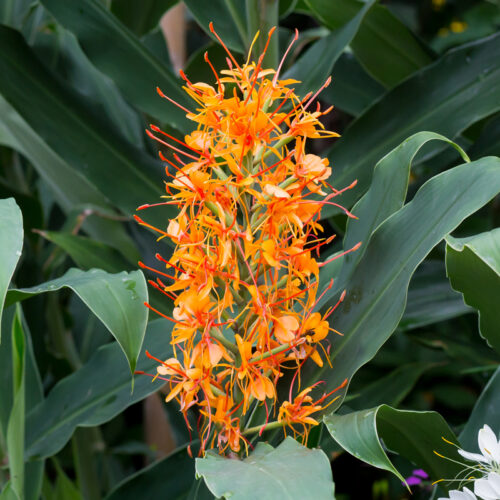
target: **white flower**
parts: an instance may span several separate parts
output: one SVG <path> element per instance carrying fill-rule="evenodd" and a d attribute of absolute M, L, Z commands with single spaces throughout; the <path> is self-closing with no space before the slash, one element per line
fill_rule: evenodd
<path fill-rule="evenodd" d="M 486 478 L 479 479 L 474 482 L 474 493 L 484 500 L 500 500 L 500 474 L 494 472 L 490 472 Z"/>
<path fill-rule="evenodd" d="M 477 499 L 474 493 L 467 488 L 466 487 L 462 490 L 464 491 L 457 490 L 453 490 L 449 491 L 449 500 L 477 500 Z M 447 498 L 442 497 L 437 500 L 448 500 L 448 498 Z"/>
<path fill-rule="evenodd" d="M 495 472 L 500 472 L 500 444 L 491 428 L 485 424 L 478 434 L 478 443 L 481 454 L 476 453 L 472 453 L 459 449 L 458 453 L 465 458 L 472 461 L 484 463 L 490 465 L 492 470 Z"/>

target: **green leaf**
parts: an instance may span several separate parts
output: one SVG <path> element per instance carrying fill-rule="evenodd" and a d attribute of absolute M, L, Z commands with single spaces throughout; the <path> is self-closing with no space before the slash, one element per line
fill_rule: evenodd
<path fill-rule="evenodd" d="M 118 341 L 128 360 L 131 372 L 134 371 L 144 338 L 148 315 L 148 311 L 143 304 L 148 298 L 147 288 L 144 276 L 141 271 L 123 272 L 116 274 L 110 274 L 98 269 L 93 269 L 85 272 L 77 269 L 70 269 L 62 277 L 31 288 L 9 290 L 7 301 L 10 304 L 43 292 L 59 290 L 63 287 L 71 288 L 89 308 L 95 314 Z"/>
<path fill-rule="evenodd" d="M 38 231 L 42 236 L 56 245 L 66 252 L 72 259 L 78 267 L 84 270 L 88 270 L 92 268 L 98 268 L 110 273 L 117 273 L 124 270 L 129 270 L 132 268 L 131 263 L 112 247 L 90 238 L 69 233 L 60 233 L 49 231 Z"/>
<path fill-rule="evenodd" d="M 242 53 L 246 51 L 247 39 L 245 15 L 245 0 L 211 0 L 209 10 L 204 3 L 197 0 L 184 0 L 184 2 L 197 22 L 210 37 L 215 38 L 209 29 L 209 23 L 213 22 L 214 28 L 228 48 L 237 52 Z M 265 37 L 268 33 L 260 33 Z M 250 37 L 253 38 L 254 34 L 253 32 Z"/>
<path fill-rule="evenodd" d="M 367 385 L 356 394 L 351 394 L 346 402 L 349 407 L 355 410 L 369 408 L 381 403 L 390 404 L 396 406 L 403 400 L 413 387 L 424 372 L 432 366 L 428 363 L 413 363 L 401 366 L 387 375 L 372 383 Z"/>
<path fill-rule="evenodd" d="M 431 58 L 409 30 L 384 6 L 377 5 L 367 17 L 352 44 L 352 48 L 357 58 L 373 76 L 387 87 L 393 86 L 417 70 L 431 62 Z M 330 29 L 335 29 L 344 24 L 356 14 L 364 5 L 363 1 L 351 0 L 305 0 L 317 18 Z"/>
<path fill-rule="evenodd" d="M 25 350 L 26 343 L 25 337 L 21 322 L 20 312 L 20 308 L 18 305 L 12 326 L 12 357 L 13 403 L 8 422 L 6 439 L 12 488 L 20 498 L 24 498 L 24 451 L 25 429 Z"/>
<path fill-rule="evenodd" d="M 158 381 L 152 383 L 151 378 L 146 376 L 138 376 L 135 381 L 134 392 L 130 393 L 130 375 L 120 346 L 114 342 L 98 349 L 83 367 L 59 381 L 49 393 L 44 401 L 34 408 L 27 416 L 26 453 L 27 458 L 46 457 L 56 454 L 68 442 L 77 426 L 97 426 L 110 420 L 129 406 L 158 390 L 163 384 Z M 172 348 L 169 342 L 172 323 L 167 320 L 160 319 L 149 322 L 143 348 L 162 360 L 172 356 Z M 152 374 L 156 372 L 157 362 L 148 358 L 145 354 L 141 352 L 137 364 L 137 370 Z"/>
<path fill-rule="evenodd" d="M 347 293 L 343 302 L 331 317 L 331 325 L 344 335 L 332 337 L 331 359 L 336 369 L 326 372 L 326 367 L 312 373 L 314 379 L 328 378 L 330 387 L 338 387 L 346 378 L 350 379 L 358 369 L 372 358 L 396 328 L 404 311 L 409 281 L 416 268 L 434 246 L 453 230 L 467 217 L 491 200 L 500 191 L 500 158 L 489 157 L 474 162 L 461 165 L 432 178 L 421 187 L 411 202 L 380 224 L 372 235 L 364 254 L 345 286 Z M 329 300 L 333 298 L 328 292 Z"/>
<path fill-rule="evenodd" d="M 298 61 L 287 71 L 283 77 L 285 79 L 292 78 L 300 81 L 301 83 L 295 85 L 295 91 L 299 96 L 303 96 L 309 92 L 315 92 L 325 81 L 331 73 L 335 63 L 345 49 L 351 42 L 358 31 L 362 23 L 373 7 L 375 0 L 370 0 L 352 19 L 343 26 L 337 29 L 332 33 L 318 41 L 300 57 Z M 317 63 L 321 60 L 322 64 Z"/>
<path fill-rule="evenodd" d="M 58 22 L 75 34 L 84 52 L 97 69 L 111 78 L 129 101 L 139 109 L 180 130 L 187 131 L 192 128 L 183 111 L 168 101 L 160 99 L 155 90 L 158 85 L 169 97 L 182 104 L 190 104 L 173 72 L 159 59 L 130 31 L 109 12 L 99 0 L 82 0 L 76 3 L 63 0 L 42 0 L 42 4 L 48 9 Z"/>
<path fill-rule="evenodd" d="M 0 267 L 0 322 L 2 317 L 2 312 L 8 287 L 21 254 L 23 243 L 23 224 L 21 211 L 13 198 L 0 200 L 0 260 L 2 264 Z M 0 343 L 1 341 L 1 328 L 0 330 Z"/>
<path fill-rule="evenodd" d="M 12 409 L 14 404 L 14 375 L 12 335 L 5 335 L 3 341 L 0 345 L 0 436 L 4 442 L 6 436 Z M 31 342 L 31 336 L 26 322 L 22 321 L 21 326 L 25 336 L 25 406 L 26 414 L 43 400 L 43 389 Z M 44 461 L 33 461 L 25 464 L 24 500 L 39 500 L 44 465 Z M 11 330 L 16 318 L 17 306 L 12 306 L 5 309 L 2 319 L 2 329 L 7 332 Z"/>
<path fill-rule="evenodd" d="M 500 368 L 498 368 L 492 376 L 476 402 L 468 421 L 459 436 L 459 440 L 463 449 L 474 452 L 478 449 L 478 432 L 486 423 L 498 434 L 498 429 L 500 409 Z"/>
<path fill-rule="evenodd" d="M 2 491 L 0 496 L 0 500 L 22 500 L 17 494 L 13 487 L 12 482 L 9 480 L 5 485 Z"/>
<path fill-rule="evenodd" d="M 420 132 L 410 137 L 379 161 L 375 167 L 372 182 L 368 191 L 358 203 L 353 207 L 352 211 L 359 219 L 348 219 L 344 241 L 344 249 L 350 249 L 361 241 L 361 248 L 345 256 L 344 263 L 336 285 L 336 290 L 342 290 L 345 286 L 356 267 L 362 258 L 368 246 L 371 236 L 378 226 L 403 206 L 406 198 L 411 165 L 418 151 L 429 141 L 436 140 L 445 142 L 457 149 L 465 160 L 469 161 L 467 156 L 459 146 L 440 135 L 430 132 Z"/>
<path fill-rule="evenodd" d="M 446 263 L 447 271 L 452 287 L 463 294 L 465 303 L 477 309 L 479 314 L 479 330 L 482 337 L 487 340 L 490 346 L 500 353 L 500 331 L 498 319 L 498 307 L 500 303 L 500 227 L 491 231 L 470 237 L 457 239 L 450 236 L 446 238 Z"/>
<path fill-rule="evenodd" d="M 388 457 L 380 441 L 382 440 L 386 448 L 404 457 L 426 471 L 433 480 L 444 478 L 453 478 L 461 468 L 455 464 L 436 455 L 433 450 L 441 449 L 444 438 L 457 444 L 457 439 L 441 415 L 435 412 L 422 412 L 398 410 L 386 405 L 381 405 L 375 408 L 364 410 L 343 415 L 331 414 L 324 417 L 324 422 L 335 441 L 344 449 L 357 458 L 373 466 L 393 473 L 403 482 L 403 477 L 396 469 Z M 456 453 L 450 445 L 451 452 Z M 452 458 L 451 453 L 447 456 Z"/>
<path fill-rule="evenodd" d="M 368 75 L 356 60 L 352 54 L 344 52 L 338 60 L 332 70 L 332 84 L 322 91 L 321 98 L 330 104 L 356 117 L 364 112 L 378 99 L 382 96 L 386 89 Z"/>
<path fill-rule="evenodd" d="M 461 296 L 451 288 L 449 281 L 446 277 L 444 263 L 430 260 L 426 260 L 417 270 L 411 281 L 408 291 L 408 299 L 404 315 L 399 324 L 399 328 L 406 330 L 418 328 L 472 312 L 473 309 L 464 304 Z"/>
<path fill-rule="evenodd" d="M 136 207 L 159 196 L 160 188 L 156 180 L 159 176 L 158 163 L 151 157 L 126 141 L 110 127 L 106 126 L 106 120 L 92 111 L 90 103 L 86 103 L 84 97 L 74 92 L 46 70 L 36 57 L 19 33 L 6 27 L 0 27 L 0 50 L 4 55 L 0 60 L 0 73 L 5 76 L 0 81 L 0 92 L 29 124 L 62 158 L 85 175 L 98 189 L 122 210 L 129 214 L 135 211 Z"/>
<path fill-rule="evenodd" d="M 138 497 L 144 500 L 160 498 L 164 496 L 166 491 L 168 491 L 168 498 L 172 500 L 180 499 L 184 499 L 189 491 L 193 482 L 194 474 L 194 460 L 189 455 L 185 447 L 176 450 L 168 456 L 163 459 L 156 462 L 128 477 L 115 488 L 111 492 L 106 498 L 106 500 L 136 500 Z M 147 491 L 147 497 L 144 495 Z"/>
<path fill-rule="evenodd" d="M 334 181 L 337 188 L 347 186 L 357 179 L 358 185 L 341 196 L 343 206 L 351 206 L 369 187 L 374 166 L 378 160 L 388 153 L 408 137 L 424 128 L 448 137 L 454 137 L 473 123 L 500 109 L 500 35 L 496 35 L 449 52 L 433 64 L 419 71 L 386 94 L 349 126 L 327 156 L 334 167 Z M 322 211 L 323 218 L 338 213 L 338 209 L 327 207 Z"/>
<path fill-rule="evenodd" d="M 309 449 L 301 445 L 288 436 L 278 447 L 274 448 L 266 443 L 259 442 L 254 452 L 248 457 L 242 460 L 229 459 L 209 451 L 204 459 L 196 458 L 196 473 L 204 478 L 211 492 L 217 497 L 223 497 L 238 500 L 257 498 L 264 500 L 304 498 L 327 499 L 333 499 L 334 487 L 329 460 L 322 450 L 316 449 Z"/>
<path fill-rule="evenodd" d="M 7 101 L 0 96 L 0 143 L 16 150 L 28 159 L 51 191 L 64 212 L 68 213 L 73 209 L 82 211 L 88 208 L 95 210 L 98 206 L 101 211 L 114 213 L 112 209 L 104 195 L 99 192 L 86 178 L 67 164 L 52 150 L 46 144 L 21 117 Z M 88 217 L 82 227 L 92 236 L 110 244 L 114 244 L 128 254 L 132 255 L 137 252 L 130 238 L 125 232 L 122 225 L 116 221 L 99 217 Z"/>
<path fill-rule="evenodd" d="M 111 7 L 111 12 L 126 26 L 137 35 L 141 36 L 147 33 L 157 27 L 162 17 L 168 10 L 179 2 L 179 0 L 142 0 L 140 3 L 135 0 L 113 0 Z"/>

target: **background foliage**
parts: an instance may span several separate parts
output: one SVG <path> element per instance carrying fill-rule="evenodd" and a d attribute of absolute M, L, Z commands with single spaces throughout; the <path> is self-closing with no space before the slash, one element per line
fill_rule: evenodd
<path fill-rule="evenodd" d="M 260 498 L 277 498 L 304 489 L 318 498 L 408 498 L 402 479 L 421 467 L 434 479 L 454 477 L 456 466 L 433 455 L 433 449 L 453 458 L 455 451 L 440 436 L 474 450 L 477 431 L 485 422 L 500 431 L 500 332 L 497 313 L 500 295 L 500 149 L 500 12 L 494 1 L 228 0 L 184 0 L 188 22 L 186 72 L 191 80 L 213 81 L 202 55 L 207 50 L 218 69 L 225 64 L 223 51 L 208 34 L 210 20 L 231 49 L 243 57 L 255 30 L 280 25 L 265 64 L 275 68 L 296 27 L 300 30 L 300 41 L 286 62 L 285 76 L 300 79 L 299 92 L 315 91 L 331 73 L 333 82 L 320 99 L 337 107 L 326 126 L 343 134 L 336 142 L 322 140 L 317 152 L 329 157 L 337 189 L 359 181 L 341 200 L 360 218 L 354 222 L 333 209 L 323 211 L 326 232 L 338 235 L 327 256 L 362 241 L 362 249 L 321 269 L 323 283 L 335 280 L 323 303 L 334 303 L 344 288 L 348 296 L 331 321 L 345 336 L 334 339 L 332 349 L 333 370 L 306 369 L 304 377 L 325 380 L 332 388 L 349 377 L 349 390 L 313 432 L 307 448 L 269 432 L 248 460 L 236 463 L 212 454 L 195 462 L 186 453 L 189 438 L 174 403 L 160 403 L 161 383 L 130 373 L 135 369 L 152 372 L 156 364 L 143 355 L 146 348 L 160 358 L 169 358 L 170 323 L 149 316 L 142 304 L 148 295 L 144 274 L 136 270 L 139 257 L 147 264 L 154 257 L 155 239 L 130 220 L 138 205 L 156 200 L 162 191 L 162 164 L 143 130 L 150 121 L 180 136 L 191 127 L 180 110 L 157 97 L 155 86 L 182 103 L 187 102 L 172 66 L 159 23 L 163 14 L 178 3 L 174 0 L 3 0 L 0 7 L 0 305 L 5 304 L 1 318 L 0 371 L 0 499 L 212 498 L 226 494 L 236 498 L 253 498 L 258 483 Z M 425 482 L 414 490 L 413 498 L 429 498 L 432 488 Z M 162 209 L 149 216 L 162 226 L 170 215 Z M 302 484 L 294 471 L 310 471 Z M 260 478 L 259 465 L 268 468 L 270 477 Z M 150 291 L 153 305 L 161 300 Z"/>

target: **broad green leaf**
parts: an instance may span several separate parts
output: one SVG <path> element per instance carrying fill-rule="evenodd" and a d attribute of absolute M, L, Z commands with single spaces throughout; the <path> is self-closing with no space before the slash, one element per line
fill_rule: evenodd
<path fill-rule="evenodd" d="M 361 246 L 358 250 L 345 256 L 341 272 L 336 284 L 336 290 L 343 290 L 350 277 L 366 251 L 372 234 L 379 225 L 402 207 L 406 199 L 411 165 L 416 154 L 428 142 L 434 140 L 444 141 L 458 150 L 461 154 L 465 161 L 469 161 L 467 155 L 454 143 L 442 136 L 431 132 L 420 132 L 410 137 L 379 161 L 375 167 L 372 182 L 368 191 L 354 207 L 351 211 L 359 218 L 348 220 L 344 242 L 344 249 L 350 249 L 360 242 Z"/>
<path fill-rule="evenodd" d="M 329 460 L 322 450 L 316 449 L 309 449 L 299 444 L 292 437 L 287 437 L 276 449 L 266 443 L 259 442 L 251 455 L 243 460 L 228 459 L 213 452 L 208 452 L 205 458 L 196 458 L 196 473 L 204 478 L 211 492 L 217 497 L 223 497 L 238 500 L 257 498 L 264 500 L 305 498 L 324 499 L 332 499 L 334 495 L 334 487 Z"/>
<path fill-rule="evenodd" d="M 138 205 L 158 197 L 160 192 L 158 163 L 151 157 L 124 140 L 121 136 L 106 125 L 106 120 L 93 111 L 82 95 L 77 94 L 48 72 L 35 56 L 19 33 L 6 27 L 0 27 L 0 50 L 5 55 L 0 60 L 0 73 L 5 76 L 0 80 L 0 91 L 6 99 L 54 151 L 80 172 L 110 200 L 126 213 L 133 213 Z"/>
<path fill-rule="evenodd" d="M 401 366 L 385 376 L 361 389 L 358 393 L 350 394 L 345 403 L 351 408 L 355 410 L 369 408 L 381 403 L 397 406 L 406 396 L 414 386 L 423 373 L 433 366 L 428 363 L 413 363 Z"/>
<path fill-rule="evenodd" d="M 116 274 L 110 274 L 98 269 L 93 269 L 85 272 L 77 269 L 70 269 L 62 277 L 31 288 L 9 290 L 7 301 L 11 303 L 19 301 L 40 293 L 58 290 L 64 287 L 72 289 L 89 308 L 101 321 L 117 340 L 126 356 L 132 372 L 134 371 L 144 338 L 148 315 L 144 303 L 148 298 L 147 288 L 144 276 L 141 271 L 123 272 Z"/>
<path fill-rule="evenodd" d="M 6 439 L 9 462 L 9 468 L 12 484 L 12 488 L 20 498 L 24 499 L 24 452 L 25 430 L 25 373 L 26 345 L 25 336 L 21 322 L 20 312 L 20 308 L 18 305 L 12 325 L 12 360 L 13 402 L 8 422 Z"/>
<path fill-rule="evenodd" d="M 341 415 L 337 414 L 331 414 L 324 417 L 324 422 L 335 441 L 344 449 L 357 458 L 373 466 L 393 473 L 403 482 L 403 477 L 396 469 L 388 457 L 380 440 L 384 443 L 385 448 L 397 453 L 428 473 L 433 480 L 445 478 L 453 478 L 461 468 L 455 464 L 436 455 L 433 450 L 442 450 L 442 444 L 450 448 L 450 452 L 447 456 L 451 458 L 458 456 L 454 448 L 443 442 L 442 437 L 457 444 L 456 438 L 441 415 L 435 412 L 422 412 L 398 410 L 386 405 L 381 405 L 374 408 Z"/>
<path fill-rule="evenodd" d="M 65 251 L 72 259 L 78 267 L 84 270 L 88 270 L 92 268 L 98 268 L 110 273 L 117 273 L 124 270 L 129 270 L 133 267 L 130 262 L 121 255 L 118 251 L 107 245 L 90 238 L 69 233 L 59 233 L 51 231 L 41 231 L 38 233 Z"/>
<path fill-rule="evenodd" d="M 497 116 L 488 121 L 477 140 L 473 144 L 468 152 L 473 159 L 483 156 L 491 155 L 500 156 L 500 116 Z"/>
<path fill-rule="evenodd" d="M 331 387 L 338 387 L 346 378 L 350 379 L 358 369 L 372 358 L 396 328 L 404 311 L 409 281 L 416 268 L 434 246 L 453 230 L 467 217 L 483 206 L 500 191 L 500 158 L 489 157 L 474 162 L 461 165 L 432 178 L 421 187 L 411 202 L 380 224 L 372 235 L 364 254 L 345 286 L 347 293 L 344 301 L 330 318 L 332 326 L 344 335 L 332 337 L 331 359 L 336 369 L 327 371 L 325 367 L 313 373 L 314 380 L 327 378 Z"/>
<path fill-rule="evenodd" d="M 21 117 L 7 101 L 0 96 L 0 143 L 16 150 L 28 159 L 46 184 L 50 189 L 61 208 L 67 213 L 73 209 L 82 211 L 88 208 L 95 210 L 112 211 L 108 201 L 83 175 L 73 169 L 52 150 L 46 144 Z M 115 221 L 98 217 L 88 217 L 82 227 L 92 236 L 122 249 L 127 255 L 132 255 L 137 252 L 130 238 L 125 232 L 122 225 Z"/>
<path fill-rule="evenodd" d="M 77 426 L 97 426 L 110 420 L 129 406 L 158 390 L 162 385 L 161 381 L 152 382 L 150 377 L 144 375 L 136 376 L 134 392 L 130 392 L 130 374 L 120 346 L 114 342 L 98 349 L 83 367 L 59 381 L 49 393 L 45 400 L 33 409 L 27 416 L 26 452 L 27 458 L 46 457 L 56 454 L 68 442 Z M 160 319 L 149 323 L 143 348 L 162 360 L 172 356 L 172 348 L 169 343 L 172 323 L 167 320 Z M 137 362 L 137 370 L 152 374 L 156 373 L 157 362 L 150 359 L 142 351 Z"/>
<path fill-rule="evenodd" d="M 338 60 L 332 70 L 332 84 L 322 91 L 321 95 L 321 99 L 350 114 L 356 117 L 363 113 L 367 109 L 378 99 L 382 96 L 385 91 L 384 87 L 369 76 L 359 64 L 351 53 L 344 52 Z"/>
<path fill-rule="evenodd" d="M 449 281 L 446 277 L 444 263 L 426 260 L 417 270 L 412 279 L 408 291 L 408 299 L 404 315 L 398 327 L 403 330 L 409 330 L 421 327 L 473 312 L 473 309 L 464 304 L 461 296 L 451 288 Z"/>
<path fill-rule="evenodd" d="M 64 0 L 41 0 L 43 4 L 63 26 L 74 33 L 86 55 L 96 68 L 111 78 L 129 101 L 139 109 L 162 121 L 183 131 L 187 131 L 191 128 L 183 110 L 158 96 L 154 87 L 159 86 L 164 93 L 181 104 L 189 104 L 189 100 L 182 91 L 181 86 L 171 70 L 159 59 L 130 31 L 109 12 L 99 0 L 82 0 L 78 2 L 68 2 Z"/>
<path fill-rule="evenodd" d="M 350 125 L 328 154 L 334 172 L 333 181 L 337 188 L 347 186 L 357 179 L 358 185 L 341 196 L 340 202 L 349 208 L 369 187 L 374 166 L 379 160 L 411 135 L 425 129 L 453 138 L 470 125 L 500 109 L 500 34 L 470 44 L 449 52 L 436 62 L 419 71 L 386 94 Z M 326 206 L 321 215 L 326 218 L 339 210 Z"/>
<path fill-rule="evenodd" d="M 431 58 L 412 34 L 386 7 L 377 5 L 367 17 L 352 44 L 352 48 L 357 58 L 373 76 L 387 87 L 393 86 L 417 70 L 431 62 Z M 344 24 L 356 14 L 364 5 L 363 1 L 353 0 L 306 0 L 306 2 L 319 20 L 329 28 L 333 30 Z"/>
<path fill-rule="evenodd" d="M 298 61 L 284 74 L 283 79 L 293 78 L 302 82 L 295 85 L 295 91 L 299 96 L 303 96 L 309 92 L 315 92 L 325 81 L 331 73 L 335 63 L 345 49 L 352 41 L 359 29 L 362 23 L 373 7 L 375 0 L 370 0 L 350 21 L 327 36 L 318 41 L 300 57 Z M 322 60 L 322 64 L 317 63 Z"/>
<path fill-rule="evenodd" d="M 446 261 L 447 273 L 454 289 L 462 293 L 465 303 L 477 309 L 479 314 L 479 328 L 481 336 L 487 340 L 488 344 L 500 354 L 500 333 L 498 313 L 498 309 L 500 302 L 500 227 L 491 231 L 470 237 L 457 239 L 450 236 L 446 238 Z"/>
<path fill-rule="evenodd" d="M 2 264 L 0 267 L 0 322 L 2 317 L 2 312 L 8 288 L 18 261 L 21 255 L 23 243 L 23 223 L 21 211 L 13 198 L 0 200 L 0 260 Z"/>
<path fill-rule="evenodd" d="M 172 454 L 156 462 L 128 477 L 115 488 L 111 492 L 106 498 L 106 500 L 135 500 L 139 498 L 147 500 L 144 495 L 146 491 L 148 498 L 162 498 L 168 491 L 168 498 L 172 500 L 184 499 L 189 491 L 193 482 L 195 472 L 194 467 L 194 460 L 189 455 L 185 447 L 174 451 Z"/>
<path fill-rule="evenodd" d="M 252 39 L 255 33 L 251 33 L 249 38 L 247 35 L 245 13 L 245 0 L 211 0 L 209 9 L 205 3 L 196 0 L 184 0 L 184 2 L 197 22 L 205 31 L 210 36 L 215 40 L 215 38 L 209 29 L 209 23 L 213 21 L 214 29 L 229 49 L 242 53 L 246 51 L 248 38 Z M 260 33 L 265 37 L 268 33 Z"/>
<path fill-rule="evenodd" d="M 478 432 L 485 424 L 489 425 L 498 435 L 499 427 L 500 403 L 500 368 L 498 368 L 493 375 L 479 397 L 465 426 L 459 436 L 459 440 L 463 449 L 473 452 L 478 452 Z"/>
<path fill-rule="evenodd" d="M 158 26 L 161 18 L 168 10 L 179 2 L 179 0 L 142 0 L 140 3 L 135 0 L 113 0 L 111 4 L 111 12 L 126 26 L 138 36 L 144 35 Z"/>

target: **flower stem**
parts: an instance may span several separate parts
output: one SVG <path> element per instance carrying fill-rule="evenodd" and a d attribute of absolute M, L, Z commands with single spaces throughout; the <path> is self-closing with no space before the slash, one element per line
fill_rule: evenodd
<path fill-rule="evenodd" d="M 239 356 L 239 351 L 236 345 L 224 337 L 217 329 L 213 328 L 210 331 L 210 333 L 211 337 L 218 341 L 225 347 L 233 353 Z"/>
<path fill-rule="evenodd" d="M 245 435 L 251 434 L 259 432 L 264 429 L 267 431 L 267 430 L 271 430 L 276 429 L 282 426 L 282 422 L 277 421 L 273 421 L 266 424 L 264 424 L 252 427 L 249 428 L 244 430 L 242 434 Z"/>

